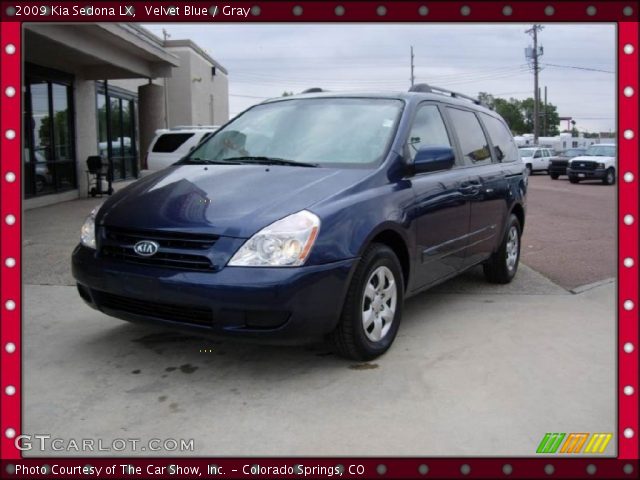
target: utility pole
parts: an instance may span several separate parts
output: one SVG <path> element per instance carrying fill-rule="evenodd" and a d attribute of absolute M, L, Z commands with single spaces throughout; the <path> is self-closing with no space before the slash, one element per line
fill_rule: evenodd
<path fill-rule="evenodd" d="M 539 104 L 540 102 L 538 84 L 539 64 L 538 59 L 543 53 L 542 48 L 538 49 L 537 38 L 537 33 L 543 29 L 542 25 L 535 24 L 530 28 L 524 32 L 533 36 L 533 48 L 531 54 L 531 58 L 533 63 L 534 79 L 534 110 L 533 114 L 534 136 L 534 145 L 538 145 L 539 127 Z"/>
<path fill-rule="evenodd" d="M 410 49 L 410 59 L 411 63 L 410 67 L 411 73 L 410 81 L 411 83 L 411 87 L 413 87 L 415 79 L 414 74 L 414 59 L 413 46 L 411 46 Z"/>
<path fill-rule="evenodd" d="M 544 136 L 548 136 L 547 127 L 547 116 L 548 112 L 547 105 L 547 86 L 545 86 L 544 89 L 544 111 L 543 116 L 544 114 L 543 121 L 543 128 Z"/>

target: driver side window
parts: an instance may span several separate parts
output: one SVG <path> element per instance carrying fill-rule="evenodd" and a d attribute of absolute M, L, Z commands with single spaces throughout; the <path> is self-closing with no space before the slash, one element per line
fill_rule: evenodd
<path fill-rule="evenodd" d="M 407 143 L 408 158 L 413 161 L 416 153 L 421 147 L 428 146 L 452 146 L 441 115 L 436 105 L 425 105 L 420 107 L 415 117 Z"/>
<path fill-rule="evenodd" d="M 538 149 L 535 153 L 533 158 L 540 158 L 542 157 L 540 149 L 539 151 Z"/>

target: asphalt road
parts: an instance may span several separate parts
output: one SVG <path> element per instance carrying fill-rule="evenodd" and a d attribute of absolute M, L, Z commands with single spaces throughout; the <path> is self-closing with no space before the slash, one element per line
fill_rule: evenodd
<path fill-rule="evenodd" d="M 529 182 L 525 231 L 522 241 L 521 260 L 526 264 L 565 288 L 570 289 L 615 277 L 617 272 L 617 188 L 613 186 L 605 186 L 598 182 L 585 182 L 572 185 L 565 176 L 555 181 L 546 175 L 535 175 L 530 177 Z"/>

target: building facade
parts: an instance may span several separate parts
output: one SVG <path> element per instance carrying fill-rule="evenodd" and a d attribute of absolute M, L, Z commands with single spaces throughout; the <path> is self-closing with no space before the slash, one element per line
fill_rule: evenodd
<path fill-rule="evenodd" d="M 24 29 L 23 82 L 23 192 L 25 209 L 87 196 L 89 178 L 86 174 L 88 156 L 101 155 L 110 166 L 114 181 L 137 178 L 144 167 L 145 152 L 157 129 L 181 125 L 208 125 L 225 123 L 228 119 L 228 86 L 227 71 L 194 43 L 187 40 L 163 41 L 136 24 L 27 24 Z"/>

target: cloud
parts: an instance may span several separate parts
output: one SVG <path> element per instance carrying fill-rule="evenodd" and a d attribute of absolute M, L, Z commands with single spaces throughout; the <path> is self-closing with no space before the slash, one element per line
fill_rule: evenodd
<path fill-rule="evenodd" d="M 146 28 L 159 35 L 164 27 L 175 38 L 190 38 L 206 50 L 230 71 L 230 111 L 235 114 L 265 98 L 281 95 L 283 91 L 299 91 L 316 86 L 338 91 L 406 90 L 410 83 L 410 45 L 414 47 L 416 81 L 430 83 L 474 96 L 480 91 L 518 98 L 533 96 L 533 76 L 524 56 L 524 50 L 532 40 L 523 32 L 531 26 L 526 24 L 204 24 L 144 24 Z M 595 131 L 615 130 L 615 74 L 567 68 L 573 66 L 615 71 L 615 26 L 611 24 L 548 24 L 539 35 L 539 42 L 544 48 L 540 86 L 547 86 L 549 102 L 557 105 L 560 115 L 575 117 L 578 128 Z M 544 66 L 548 63 L 566 67 Z"/>

